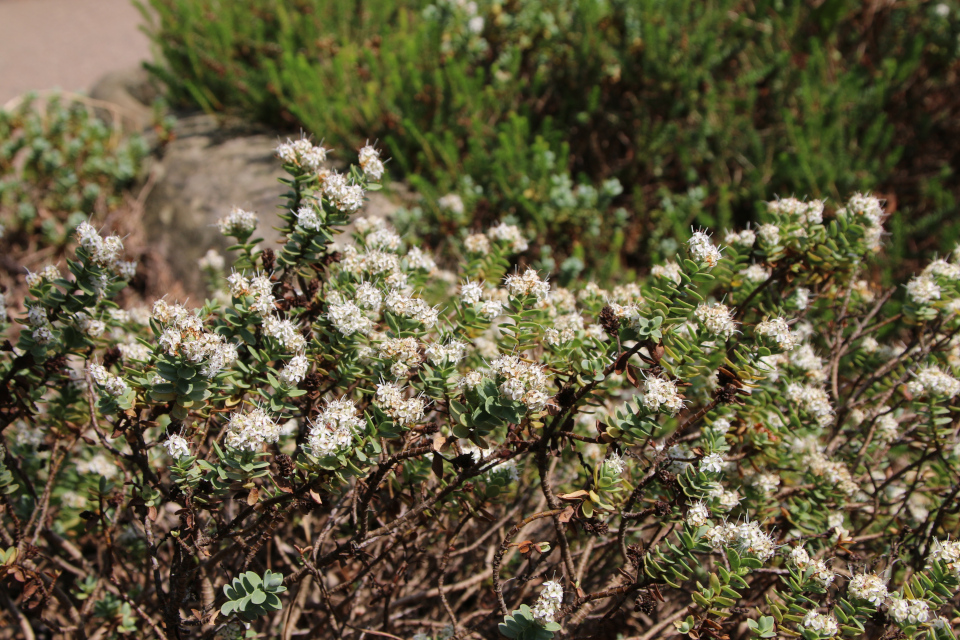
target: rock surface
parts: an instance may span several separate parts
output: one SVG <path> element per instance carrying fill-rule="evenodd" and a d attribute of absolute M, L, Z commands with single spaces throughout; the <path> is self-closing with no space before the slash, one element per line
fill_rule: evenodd
<path fill-rule="evenodd" d="M 179 119 L 175 129 L 175 138 L 166 148 L 162 158 L 151 168 L 154 184 L 145 202 L 143 222 L 147 241 L 167 259 L 176 278 L 182 281 L 185 290 L 199 296 L 203 296 L 203 285 L 197 262 L 210 248 L 225 249 L 229 244 L 219 231 L 215 223 L 235 206 L 258 213 L 260 222 L 256 236 L 266 239 L 261 247 L 276 247 L 279 233 L 272 228 L 283 224 L 277 215 L 280 198 L 287 188 L 278 181 L 284 174 L 273 152 L 281 136 L 241 124 L 221 124 L 213 116 L 197 115 Z M 386 217 L 399 207 L 381 192 L 371 192 L 363 214 Z"/>

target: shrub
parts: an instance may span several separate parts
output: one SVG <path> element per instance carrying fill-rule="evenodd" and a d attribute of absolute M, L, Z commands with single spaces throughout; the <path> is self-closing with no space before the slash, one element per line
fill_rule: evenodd
<path fill-rule="evenodd" d="M 528 233 L 548 242 L 561 261 L 580 252 L 588 267 L 602 265 L 607 254 L 623 252 L 637 265 L 648 265 L 671 253 L 671 242 L 691 224 L 727 227 L 756 218 L 755 202 L 783 193 L 838 200 L 855 191 L 873 189 L 897 195 L 896 207 L 909 213 L 891 224 L 895 262 L 916 242 L 926 251 L 949 250 L 956 241 L 952 153 L 943 142 L 952 138 L 959 12 L 953 2 L 866 4 L 851 0 L 806 3 L 676 0 L 638 4 L 619 0 L 535 0 L 325 2 L 313 0 L 227 4 L 201 0 L 150 0 L 153 39 L 164 55 L 155 68 L 178 100 L 214 110 L 235 110 L 275 125 L 299 125 L 339 146 L 360 146 L 357 130 L 383 141 L 398 172 L 426 196 L 417 221 L 429 223 L 433 239 L 443 240 L 464 224 L 478 231 L 508 215 Z M 612 202 L 595 199 L 605 179 L 627 186 L 625 194 Z M 438 200 L 452 191 L 461 196 L 465 210 L 446 208 Z M 620 206 L 631 215 L 611 215 Z"/>
<path fill-rule="evenodd" d="M 287 173 L 283 247 L 259 248 L 256 214 L 237 209 L 219 221 L 222 232 L 236 239 L 234 270 L 227 276 L 214 259 L 205 264 L 217 293 L 198 310 L 160 299 L 151 308 L 121 309 L 112 301 L 129 275 L 121 241 L 82 223 L 68 275 L 44 271 L 30 282 L 26 318 L 2 318 L 19 338 L 0 355 L 0 430 L 5 448 L 0 490 L 5 628 L 108 635 L 237 637 L 259 633 L 441 637 L 615 636 L 766 637 L 898 636 L 952 639 L 960 580 L 956 478 L 960 263 L 937 259 L 903 286 L 881 289 L 863 278 L 864 260 L 880 246 L 885 210 L 875 197 L 855 194 L 840 209 L 790 198 L 766 203 L 759 228 L 727 232 L 722 248 L 704 231 L 695 231 L 677 261 L 657 265 L 648 279 L 605 290 L 588 281 L 556 288 L 538 271 L 512 268 L 510 257 L 528 244 L 518 228 L 502 223 L 464 240 L 456 273 L 440 271 L 428 254 L 380 221 L 357 217 L 366 190 L 377 189 L 384 165 L 369 145 L 345 174 L 326 168 L 327 150 L 300 139 L 277 147 Z M 333 242 L 352 223 L 354 243 Z"/>
<path fill-rule="evenodd" d="M 17 245 L 35 251 L 46 246 L 63 247 L 72 236 L 77 225 L 88 219 L 88 211 L 102 215 L 121 204 L 123 191 L 132 186 L 139 175 L 142 162 L 148 151 L 144 139 L 136 135 L 124 137 L 93 114 L 90 106 L 79 100 L 52 95 L 43 108 L 37 106 L 35 97 L 29 95 L 12 110 L 0 110 L 0 213 L 4 252 Z"/>

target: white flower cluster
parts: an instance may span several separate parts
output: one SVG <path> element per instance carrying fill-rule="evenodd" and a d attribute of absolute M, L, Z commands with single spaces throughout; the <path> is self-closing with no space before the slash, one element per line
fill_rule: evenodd
<path fill-rule="evenodd" d="M 502 394 L 511 400 L 525 404 L 529 410 L 535 412 L 543 410 L 550 397 L 544 391 L 548 381 L 547 376 L 539 365 L 524 362 L 516 356 L 510 355 L 503 355 L 491 362 L 491 367 L 503 381 L 499 387 Z"/>
<path fill-rule="evenodd" d="M 525 251 L 529 248 L 527 240 L 523 237 L 518 227 L 514 225 L 508 225 L 503 222 L 487 230 L 487 236 L 492 240 L 506 244 L 513 253 L 521 253 Z M 485 251 L 479 253 L 486 253 Z"/>
<path fill-rule="evenodd" d="M 681 283 L 681 270 L 679 264 L 673 261 L 668 261 L 662 265 L 654 265 L 651 269 L 651 276 L 661 278 L 672 281 L 678 285 Z"/>
<path fill-rule="evenodd" d="M 810 385 L 802 385 L 798 383 L 790 383 L 786 391 L 787 399 L 798 404 L 808 413 L 815 417 L 821 426 L 829 424 L 832 419 L 833 411 L 828 395 L 821 387 Z"/>
<path fill-rule="evenodd" d="M 414 337 L 387 339 L 380 343 L 378 356 L 382 359 L 395 361 L 391 368 L 391 374 L 398 378 L 404 376 L 412 369 L 416 368 L 422 361 L 419 351 L 420 345 Z"/>
<path fill-rule="evenodd" d="M 874 574 L 862 573 L 854 576 L 851 580 L 848 587 L 848 591 L 851 596 L 857 599 L 869 602 L 876 607 L 881 606 L 887 598 L 888 594 L 888 589 L 882 578 Z"/>
<path fill-rule="evenodd" d="M 306 340 L 295 323 L 288 319 L 281 319 L 274 315 L 268 315 L 263 318 L 262 326 L 265 333 L 269 336 L 275 339 L 286 349 L 288 353 L 298 353 L 304 351 L 306 344 Z"/>
<path fill-rule="evenodd" d="M 831 615 L 821 614 L 811 609 L 804 617 L 801 623 L 803 627 L 817 632 L 822 636 L 832 637 L 838 635 L 840 631 L 836 618 Z"/>
<path fill-rule="evenodd" d="M 273 292 L 273 283 L 268 275 L 258 275 L 248 280 L 242 273 L 234 272 L 227 279 L 232 297 L 240 298 L 251 296 L 254 300 L 252 310 L 263 317 L 270 315 L 276 310 Z"/>
<path fill-rule="evenodd" d="M 829 586 L 835 580 L 836 574 L 826 564 L 822 559 L 811 559 L 806 551 L 803 547 L 797 547 L 792 549 L 788 557 L 793 564 L 800 570 L 804 572 L 811 570 L 811 577 L 823 587 Z"/>
<path fill-rule="evenodd" d="M 397 384 L 387 382 L 378 384 L 374 402 L 400 426 L 406 426 L 420 421 L 424 417 L 425 403 L 420 396 L 410 399 L 406 399 L 401 388 Z"/>
<path fill-rule="evenodd" d="M 724 522 L 709 529 L 705 534 L 706 542 L 715 550 L 720 550 L 726 547 L 732 547 L 742 554 L 750 554 L 762 561 L 766 561 L 776 554 L 776 544 L 774 538 L 762 530 L 756 521 L 748 521 L 738 525 L 728 522 Z"/>
<path fill-rule="evenodd" d="M 952 571 L 957 578 L 960 579 L 960 541 L 942 541 L 935 538 L 927 561 L 934 560 L 942 562 L 948 570 Z"/>
<path fill-rule="evenodd" d="M 88 475 L 103 476 L 109 480 L 117 476 L 120 468 L 117 464 L 108 458 L 102 453 L 96 453 L 93 457 L 88 460 L 80 460 L 75 463 L 75 467 L 78 473 L 82 475 Z"/>
<path fill-rule="evenodd" d="M 434 343 L 428 346 L 425 350 L 425 355 L 430 363 L 438 366 L 445 364 L 455 364 L 462 360 L 466 355 L 467 345 L 461 341 L 457 340 L 451 340 L 446 344 Z"/>
<path fill-rule="evenodd" d="M 927 622 L 931 618 L 931 613 L 929 605 L 926 601 L 918 599 L 909 599 L 903 598 L 898 594 L 894 594 L 889 597 L 885 603 L 888 615 L 897 623 L 901 625 L 905 624 L 916 625 Z"/>
<path fill-rule="evenodd" d="M 880 242 L 883 231 L 882 224 L 885 214 L 881 201 L 876 197 L 860 194 L 855 194 L 848 201 L 845 207 L 838 210 L 837 215 L 842 216 L 852 215 L 857 217 L 863 224 L 866 230 L 866 238 L 868 246 L 872 251 L 879 251 L 881 245 Z"/>
<path fill-rule="evenodd" d="M 27 285 L 32 288 L 40 285 L 44 282 L 51 282 L 61 278 L 62 274 L 56 266 L 51 264 L 52 265 L 47 265 L 39 272 L 35 273 L 27 271 L 25 278 Z"/>
<path fill-rule="evenodd" d="M 175 434 L 168 437 L 166 441 L 163 444 L 171 458 L 178 459 L 184 457 L 189 457 L 191 454 L 189 443 L 183 436 Z"/>
<path fill-rule="evenodd" d="M 505 277 L 504 284 L 511 297 L 518 298 L 530 296 L 534 296 L 538 302 L 547 299 L 550 293 L 550 286 L 548 282 L 541 280 L 536 270 L 532 269 L 527 269 L 523 275 L 516 274 L 512 274 Z"/>
<path fill-rule="evenodd" d="M 915 376 L 907 385 L 908 390 L 913 396 L 920 397 L 924 396 L 952 398 L 960 394 L 960 381 L 935 366 L 928 366 L 919 370 Z"/>
<path fill-rule="evenodd" d="M 309 365 L 307 357 L 302 353 L 296 355 L 290 359 L 279 373 L 278 377 L 281 383 L 288 387 L 295 387 L 303 380 L 306 375 Z"/>
<path fill-rule="evenodd" d="M 563 589 L 559 581 L 547 581 L 542 585 L 542 589 L 537 601 L 531 609 L 534 617 L 535 621 L 542 625 L 547 623 L 554 622 L 554 617 L 561 607 L 563 602 Z"/>
<path fill-rule="evenodd" d="M 769 337 L 774 340 L 782 351 L 792 351 L 797 345 L 799 341 L 797 336 L 791 331 L 786 321 L 782 316 L 760 322 L 756 327 L 755 330 L 758 335 Z"/>
<path fill-rule="evenodd" d="M 88 371 L 93 381 L 111 397 L 117 397 L 123 395 L 127 390 L 127 384 L 122 378 L 112 375 L 102 365 L 96 364 L 89 364 Z"/>
<path fill-rule="evenodd" d="M 136 273 L 137 262 L 122 261 L 123 245 L 121 238 L 115 234 L 103 239 L 93 226 L 86 222 L 81 222 L 76 229 L 77 237 L 81 247 L 89 253 L 94 263 L 103 268 L 111 271 L 122 279 L 130 280 Z M 50 279 L 54 272 L 45 270 L 44 279 Z M 106 282 L 101 282 L 99 288 L 101 292 L 105 288 Z M 56 275 L 59 277 L 59 270 Z"/>
<path fill-rule="evenodd" d="M 226 428 L 226 435 L 225 442 L 228 447 L 242 451 L 259 451 L 264 444 L 277 443 L 281 434 L 281 426 L 260 408 L 257 407 L 246 413 L 240 412 L 232 414 Z"/>
<path fill-rule="evenodd" d="M 756 233 L 751 229 L 747 228 L 738 232 L 733 230 L 726 230 L 724 237 L 724 242 L 729 245 L 738 245 L 747 248 L 752 247 L 756 241 Z"/>
<path fill-rule="evenodd" d="M 343 212 L 355 212 L 363 205 L 364 191 L 361 185 L 349 182 L 346 176 L 335 171 L 321 175 L 321 184 L 324 196 L 334 207 Z"/>
<path fill-rule="evenodd" d="M 803 463 L 812 474 L 823 477 L 830 483 L 834 485 L 842 492 L 849 496 L 854 495 L 859 489 L 846 465 L 841 462 L 830 460 L 819 450 L 815 449 L 806 453 L 802 458 Z"/>
<path fill-rule="evenodd" d="M 770 277 L 771 271 L 767 268 L 759 264 L 753 264 L 745 269 L 739 271 L 739 275 L 743 277 L 745 281 L 754 284 L 762 283 Z"/>
<path fill-rule="evenodd" d="M 724 462 L 722 456 L 716 453 L 712 453 L 700 459 L 699 470 L 704 473 L 717 474 L 723 472 Z"/>
<path fill-rule="evenodd" d="M 697 308 L 695 312 L 696 316 L 709 332 L 715 335 L 729 339 L 737 329 L 737 324 L 734 320 L 732 311 L 725 305 L 721 303 L 701 303 Z"/>
<path fill-rule="evenodd" d="M 465 206 L 461 197 L 455 193 L 450 193 L 440 197 L 437 201 L 438 206 L 443 210 L 449 211 L 458 216 L 462 215 L 465 211 Z"/>
<path fill-rule="evenodd" d="M 758 237 L 761 243 L 771 248 L 778 246 L 780 242 L 780 229 L 774 224 L 767 223 L 760 226 L 757 232 Z"/>
<path fill-rule="evenodd" d="M 877 413 L 880 414 L 875 423 L 875 433 L 878 440 L 883 443 L 891 443 L 899 437 L 899 422 L 887 406 L 882 406 L 877 409 Z"/>
<path fill-rule="evenodd" d="M 625 462 L 622 456 L 615 452 L 613 452 L 608 456 L 604 462 L 604 466 L 616 475 L 621 475 L 625 469 Z"/>
<path fill-rule="evenodd" d="M 823 361 L 814 351 L 813 346 L 808 343 L 804 343 L 790 354 L 789 359 L 790 364 L 795 367 L 806 372 L 806 377 L 815 382 L 822 383 L 826 377 L 826 373 L 823 367 Z"/>
<path fill-rule="evenodd" d="M 721 250 L 712 244 L 709 235 L 702 231 L 695 231 L 687 243 L 689 252 L 692 258 L 699 263 L 701 267 L 715 267 L 721 258 Z"/>
<path fill-rule="evenodd" d="M 824 201 L 820 200 L 815 200 L 808 202 L 801 201 L 795 198 L 784 198 L 773 201 L 767 203 L 768 209 L 771 213 L 792 217 L 797 221 L 806 225 L 822 224 L 824 207 Z"/>
<path fill-rule="evenodd" d="M 256 228 L 258 224 L 258 218 L 256 213 L 246 211 L 234 206 L 231 212 L 217 221 L 218 227 L 221 233 L 228 236 L 241 237 L 245 237 L 252 233 Z"/>
<path fill-rule="evenodd" d="M 939 285 L 933 277 L 928 275 L 919 275 L 911 279 L 906 285 L 906 289 L 908 294 L 913 301 L 921 305 L 927 305 L 941 298 L 941 289 Z"/>
<path fill-rule="evenodd" d="M 690 506 L 687 512 L 685 521 L 691 528 L 698 528 L 706 524 L 711 516 L 710 508 L 701 500 L 699 500 Z"/>
<path fill-rule="evenodd" d="M 388 310 L 395 315 L 409 318 L 429 329 L 436 325 L 439 315 L 437 309 L 432 307 L 421 298 L 409 296 L 398 290 L 391 290 L 385 298 L 385 305 Z"/>
<path fill-rule="evenodd" d="M 275 152 L 277 156 L 283 163 L 301 166 L 309 171 L 318 171 L 327 158 L 327 149 L 321 146 L 314 146 L 306 137 L 293 141 L 289 140 L 277 146 Z"/>
<path fill-rule="evenodd" d="M 355 436 L 362 430 L 364 423 L 363 418 L 357 415 L 357 409 L 353 402 L 346 398 L 329 402 L 327 406 L 310 426 L 307 443 L 310 450 L 314 456 L 321 457 L 334 456 L 352 445 Z"/>
<path fill-rule="evenodd" d="M 344 302 L 339 304 L 330 304 L 326 316 L 337 331 L 344 336 L 350 336 L 355 333 L 366 334 L 372 331 L 374 324 L 372 320 L 363 314 L 363 312 L 357 305 L 352 302 Z"/>
<path fill-rule="evenodd" d="M 322 224 L 321 220 L 313 206 L 301 206 L 296 212 L 297 223 L 302 229 L 310 231 L 317 231 L 321 228 Z"/>
<path fill-rule="evenodd" d="M 675 415 L 682 409 L 684 402 L 683 398 L 678 392 L 675 382 L 656 376 L 646 377 L 642 401 L 646 408 L 655 412 L 662 409 L 671 415 Z"/>
<path fill-rule="evenodd" d="M 204 330 L 203 322 L 196 314 L 177 304 L 171 305 L 161 299 L 154 304 L 152 316 L 161 326 L 165 327 L 158 340 L 160 347 L 169 355 L 180 355 L 192 364 L 204 363 L 200 373 L 208 378 L 212 378 L 235 361 L 238 355 L 236 345 L 226 342 L 222 336 Z"/>
<path fill-rule="evenodd" d="M 382 178 L 384 171 L 384 165 L 380 158 L 380 152 L 372 146 L 368 144 L 359 150 L 359 163 L 367 178 L 375 182 L 379 182 Z"/>

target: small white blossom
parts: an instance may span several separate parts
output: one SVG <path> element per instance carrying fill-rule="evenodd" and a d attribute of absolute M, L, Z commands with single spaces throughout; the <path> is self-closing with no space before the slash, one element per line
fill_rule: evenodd
<path fill-rule="evenodd" d="M 561 607 L 563 603 L 563 589 L 561 585 L 558 581 L 548 581 L 543 584 L 538 600 L 531 609 L 536 622 L 543 624 L 554 622 L 554 617 Z"/>
<path fill-rule="evenodd" d="M 191 454 L 189 443 L 185 438 L 179 435 L 171 435 L 163 444 L 171 458 L 178 459 L 184 457 L 189 457 Z"/>
<path fill-rule="evenodd" d="M 721 250 L 714 246 L 710 240 L 710 236 L 701 231 L 695 231 L 687 244 L 691 257 L 703 267 L 715 267 L 721 258 Z"/>
<path fill-rule="evenodd" d="M 228 215 L 218 220 L 217 224 L 221 232 L 225 235 L 242 237 L 248 235 L 254 231 L 258 223 L 257 214 L 234 207 Z"/>

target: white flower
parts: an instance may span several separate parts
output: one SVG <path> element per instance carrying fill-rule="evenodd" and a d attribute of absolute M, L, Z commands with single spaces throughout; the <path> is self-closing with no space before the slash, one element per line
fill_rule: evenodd
<path fill-rule="evenodd" d="M 700 460 L 700 471 L 707 473 L 718 473 L 722 472 L 724 464 L 723 457 L 716 453 L 711 453 Z"/>
<path fill-rule="evenodd" d="M 191 454 L 189 443 L 186 439 L 179 435 L 174 435 L 168 436 L 168 438 L 163 444 L 171 458 L 178 459 L 184 457 L 189 457 Z"/>
<path fill-rule="evenodd" d="M 483 287 L 479 283 L 473 282 L 465 282 L 460 289 L 460 300 L 466 305 L 473 305 L 479 302 L 483 293 Z"/>
<path fill-rule="evenodd" d="M 622 457 L 616 453 L 611 453 L 605 461 L 604 466 L 611 470 L 616 475 L 621 475 L 625 468 L 625 463 Z"/>
<path fill-rule="evenodd" d="M 803 627 L 816 631 L 822 636 L 826 636 L 831 637 L 839 634 L 839 626 L 835 618 L 831 615 L 824 615 L 812 610 L 804 616 L 802 623 Z"/>
<path fill-rule="evenodd" d="M 488 238 L 502 242 L 507 243 L 512 251 L 518 253 L 525 251 L 529 248 L 526 240 L 522 235 L 518 227 L 514 225 L 508 225 L 504 223 L 500 224 L 491 228 L 487 232 Z"/>
<path fill-rule="evenodd" d="M 362 417 L 357 415 L 357 409 L 353 402 L 345 398 L 329 402 L 327 406 L 310 426 L 308 438 L 308 446 L 313 455 L 317 457 L 328 457 L 336 454 L 351 446 L 356 435 L 362 430 L 364 423 Z"/>
<path fill-rule="evenodd" d="M 563 602 L 563 589 L 561 585 L 558 581 L 547 581 L 542 585 L 542 589 L 538 599 L 532 609 L 533 616 L 536 622 L 542 625 L 547 623 L 554 622 L 554 616 L 561 607 Z"/>
<path fill-rule="evenodd" d="M 383 300 L 383 296 L 379 289 L 370 283 L 364 282 L 357 286 L 355 296 L 357 306 L 363 309 L 372 310 L 379 310 Z"/>
<path fill-rule="evenodd" d="M 907 624 L 914 625 L 921 624 L 927 621 L 931 616 L 930 608 L 926 601 L 917 599 L 906 599 L 898 594 L 893 594 L 886 601 L 887 612 L 894 621 L 899 624 Z"/>
<path fill-rule="evenodd" d="M 714 246 L 710 240 L 710 236 L 701 231 L 695 231 L 688 242 L 688 249 L 692 258 L 699 263 L 701 267 L 715 267 L 721 258 L 721 252 L 718 248 Z"/>
<path fill-rule="evenodd" d="M 790 351 L 796 347 L 798 343 L 798 339 L 790 330 L 785 319 L 781 317 L 763 321 L 756 326 L 755 330 L 758 335 L 770 337 L 776 342 L 781 350 L 786 351 Z"/>
<path fill-rule="evenodd" d="M 291 320 L 287 319 L 282 320 L 273 315 L 264 316 L 262 325 L 265 333 L 275 339 L 286 349 L 288 353 L 295 353 L 303 351 L 306 346 L 306 341 L 296 325 Z"/>
<path fill-rule="evenodd" d="M 687 512 L 686 519 L 686 523 L 693 528 L 697 528 L 706 524 L 711 515 L 709 508 L 702 500 L 699 500 L 691 505 Z"/>
<path fill-rule="evenodd" d="M 906 288 L 908 294 L 917 304 L 926 305 L 941 298 L 941 291 L 940 287 L 932 276 L 926 275 L 921 275 L 913 278 L 907 283 Z"/>
<path fill-rule="evenodd" d="M 383 163 L 380 159 L 380 152 L 368 144 L 359 150 L 359 163 L 364 172 L 365 176 L 370 180 L 377 182 L 381 181 L 384 171 L 384 167 Z"/>
<path fill-rule="evenodd" d="M 77 461 L 75 465 L 77 472 L 84 475 L 88 474 L 93 475 L 103 476 L 109 480 L 117 476 L 119 468 L 115 462 L 109 459 L 103 453 L 97 453 L 91 459 Z"/>
<path fill-rule="evenodd" d="M 246 413 L 233 413 L 226 427 L 227 433 L 225 442 L 229 447 L 243 451 L 258 451 L 265 444 L 277 443 L 280 435 L 280 426 L 261 409 L 258 407 Z"/>
<path fill-rule="evenodd" d="M 230 214 L 218 220 L 217 224 L 220 230 L 224 235 L 237 236 L 242 237 L 248 235 L 254 231 L 258 223 L 258 219 L 256 213 L 245 211 L 235 206 Z"/>
<path fill-rule="evenodd" d="M 677 391 L 676 384 L 672 381 L 658 377 L 652 376 L 645 380 L 643 397 L 642 401 L 645 407 L 652 411 L 658 411 L 662 408 L 672 415 L 676 415 L 682 407 L 684 401 Z"/>
<path fill-rule="evenodd" d="M 770 276 L 770 270 L 758 264 L 753 264 L 738 273 L 748 282 L 756 284 L 761 283 L 768 279 Z"/>
<path fill-rule="evenodd" d="M 488 300 L 483 303 L 479 309 L 478 314 L 483 317 L 491 320 L 501 315 L 503 311 L 503 305 L 500 301 L 494 300 Z"/>
<path fill-rule="evenodd" d="M 651 274 L 652 276 L 670 280 L 679 285 L 681 281 L 681 270 L 678 264 L 672 261 L 668 261 L 663 265 L 654 265 L 651 269 Z"/>
<path fill-rule="evenodd" d="M 810 557 L 806 550 L 802 547 L 794 547 L 790 552 L 788 556 L 789 560 L 799 569 L 804 570 L 810 562 Z"/>
<path fill-rule="evenodd" d="M 888 596 L 888 590 L 883 580 L 877 575 L 864 573 L 855 575 L 850 582 L 848 588 L 849 594 L 855 598 L 869 602 L 876 607 L 881 606 Z"/>
<path fill-rule="evenodd" d="M 484 255 L 488 255 L 490 248 L 490 244 L 487 236 L 480 234 L 474 234 L 467 236 L 463 244 L 468 253 L 472 253 Z"/>
<path fill-rule="evenodd" d="M 733 315 L 730 309 L 725 305 L 721 303 L 702 303 L 697 308 L 695 313 L 697 317 L 704 325 L 709 332 L 715 335 L 729 339 L 736 330 L 737 324 L 733 319 Z"/>
<path fill-rule="evenodd" d="M 300 383 L 305 377 L 309 364 L 305 354 L 298 354 L 289 360 L 282 370 L 279 373 L 278 377 L 281 383 L 290 387 L 294 387 Z"/>
<path fill-rule="evenodd" d="M 341 304 L 331 304 L 328 308 L 327 317 L 336 330 L 340 332 L 343 336 L 350 336 L 356 333 L 365 334 L 370 332 L 373 328 L 373 322 L 363 314 L 360 308 L 355 304 L 351 302 L 346 302 Z"/>
<path fill-rule="evenodd" d="M 504 284 L 511 297 L 520 298 L 518 297 L 534 296 L 539 303 L 544 300 L 549 296 L 550 286 L 546 281 L 541 280 L 537 272 L 532 269 L 527 269 L 523 275 L 515 274 L 506 276 Z"/>
<path fill-rule="evenodd" d="M 952 398 L 960 394 L 960 381 L 950 375 L 945 373 L 935 366 L 928 366 L 920 370 L 907 386 L 910 393 L 915 396 L 940 396 L 948 398 Z"/>
<path fill-rule="evenodd" d="M 394 383 L 382 383 L 377 385 L 377 390 L 375 396 L 375 403 L 389 415 L 400 426 L 404 426 L 418 422 L 423 418 L 425 406 L 423 399 L 419 396 L 409 400 L 404 398 L 402 389 Z"/>
<path fill-rule="evenodd" d="M 315 210 L 312 206 L 303 206 L 296 211 L 297 223 L 303 229 L 311 231 L 316 231 L 320 229 L 322 225 L 322 223 Z"/>
<path fill-rule="evenodd" d="M 444 210 L 449 211 L 458 216 L 462 215 L 465 211 L 465 207 L 462 199 L 457 193 L 450 193 L 438 199 L 437 203 L 440 208 Z"/>

